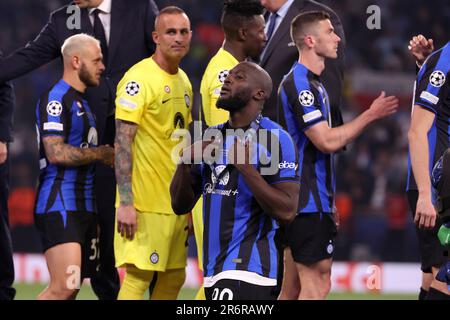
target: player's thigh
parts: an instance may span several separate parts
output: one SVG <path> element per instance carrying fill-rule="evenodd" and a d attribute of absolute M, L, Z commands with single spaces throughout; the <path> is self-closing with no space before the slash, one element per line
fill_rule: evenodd
<path fill-rule="evenodd" d="M 186 264 L 187 250 L 186 244 L 187 240 L 187 219 L 186 215 L 180 217 L 173 214 L 163 214 L 152 212 L 143 212 L 137 211 L 138 228 L 133 240 L 126 239 L 119 234 L 116 229 L 115 234 L 114 245 L 116 262 L 116 266 L 119 267 L 130 264 L 142 270 L 163 272 L 167 269 L 185 268 Z"/>
<path fill-rule="evenodd" d="M 45 256 L 49 271 L 52 283 L 60 285 L 64 285 L 71 279 L 71 283 L 81 280 L 81 259 L 82 261 L 81 244 L 74 242 L 59 244 L 50 248 L 45 252 Z"/>

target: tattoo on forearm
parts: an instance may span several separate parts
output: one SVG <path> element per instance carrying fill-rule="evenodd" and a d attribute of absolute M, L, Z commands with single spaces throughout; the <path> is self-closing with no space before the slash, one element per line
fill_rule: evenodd
<path fill-rule="evenodd" d="M 60 137 L 44 137 L 43 142 L 47 158 L 52 161 L 64 166 L 79 166 L 88 164 L 93 162 L 97 160 L 97 150 L 94 148 L 89 148 L 85 149 L 74 147 L 65 143 L 64 142 L 64 138 Z"/>
<path fill-rule="evenodd" d="M 119 120 L 117 120 L 116 123 L 115 152 L 115 167 L 116 177 L 120 199 L 120 203 L 123 205 L 133 205 L 132 182 L 131 176 L 132 174 L 132 160 L 131 147 L 138 128 L 136 124 Z"/>

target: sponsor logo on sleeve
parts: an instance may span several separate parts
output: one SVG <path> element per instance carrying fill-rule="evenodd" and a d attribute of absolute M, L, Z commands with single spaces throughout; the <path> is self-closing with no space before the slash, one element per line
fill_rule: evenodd
<path fill-rule="evenodd" d="M 135 109 L 137 108 L 137 104 L 129 100 L 125 99 L 121 97 L 120 99 L 119 97 L 119 104 L 130 109 Z"/>
<path fill-rule="evenodd" d="M 278 165 L 279 169 L 295 169 L 295 171 L 298 167 L 298 164 L 297 164 L 293 162 L 290 162 L 284 161 Z"/>
<path fill-rule="evenodd" d="M 43 128 L 44 130 L 48 130 L 63 131 L 64 129 L 64 127 L 62 123 L 52 122 L 47 122 L 43 124 Z"/>
<path fill-rule="evenodd" d="M 303 119 L 305 123 L 307 123 L 317 119 L 323 116 L 320 110 L 315 110 L 311 112 L 304 115 L 303 114 Z"/>
<path fill-rule="evenodd" d="M 420 98 L 429 102 L 435 105 L 438 103 L 439 99 L 440 98 L 426 91 L 422 91 L 421 95 L 420 93 Z"/>

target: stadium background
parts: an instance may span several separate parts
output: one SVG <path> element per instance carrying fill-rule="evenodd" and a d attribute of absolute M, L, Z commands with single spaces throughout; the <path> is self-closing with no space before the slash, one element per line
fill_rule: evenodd
<path fill-rule="evenodd" d="M 446 0 L 421 1 L 417 0 L 327 0 L 322 2 L 332 7 L 339 15 L 344 25 L 347 41 L 347 66 L 343 107 L 344 119 L 350 119 L 360 112 L 383 89 L 401 99 L 401 110 L 394 116 L 373 125 L 338 157 L 337 205 L 341 215 L 341 226 L 335 249 L 337 264 L 333 271 L 333 292 L 357 292 L 352 295 L 335 294 L 333 298 L 413 298 L 420 279 L 417 240 L 404 193 L 407 167 L 407 140 L 415 65 L 407 50 L 408 40 L 414 35 L 421 33 L 434 39 L 437 49 L 447 42 L 450 25 L 450 3 Z M 32 211 L 38 174 L 38 158 L 34 120 L 35 105 L 41 93 L 57 81 L 61 74 L 61 64 L 57 61 L 14 81 L 16 96 L 15 123 L 15 140 L 11 149 L 11 168 L 10 219 L 15 255 L 18 298 L 33 299 L 42 286 L 24 283 L 46 282 L 46 267 L 41 255 L 40 241 L 34 228 Z M 187 0 L 175 1 L 155 0 L 159 7 L 174 4 L 184 9 L 191 18 L 194 34 L 190 53 L 181 65 L 189 76 L 196 92 L 195 103 L 199 103 L 198 89 L 203 72 L 209 59 L 221 45 L 223 37 L 219 24 L 222 0 Z M 47 21 L 50 12 L 68 2 L 64 0 L 1 0 L 0 5 L 0 47 L 7 55 L 35 37 Z M 370 30 L 366 27 L 367 7 L 374 4 L 381 8 L 381 30 Z M 190 260 L 187 287 L 195 288 L 199 278 L 196 268 L 196 258 Z M 371 274 L 371 270 L 381 271 L 381 287 L 367 288 L 367 280 Z M 190 241 L 189 257 L 196 257 L 195 241 Z M 193 290 L 185 289 L 182 298 L 191 298 Z M 86 288 L 80 298 L 94 298 Z M 381 269 L 372 269 L 374 263 Z"/>

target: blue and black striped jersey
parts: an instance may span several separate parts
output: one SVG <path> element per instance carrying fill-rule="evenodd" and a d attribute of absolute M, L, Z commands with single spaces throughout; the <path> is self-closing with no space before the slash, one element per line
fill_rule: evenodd
<path fill-rule="evenodd" d="M 300 180 L 301 188 L 299 202 L 298 213 L 332 213 L 334 209 L 335 177 L 334 166 L 334 154 L 326 154 L 317 149 L 305 134 L 305 130 L 320 122 L 325 121 L 331 126 L 329 102 L 328 95 L 318 76 L 307 69 L 304 65 L 297 63 L 285 77 L 282 82 L 279 89 L 279 103 L 283 108 L 286 126 L 287 130 L 292 137 L 297 147 L 299 155 Z"/>
<path fill-rule="evenodd" d="M 450 68 L 450 41 L 444 47 L 432 53 L 421 67 L 417 76 L 414 93 L 413 106 L 412 112 L 414 112 L 414 104 L 424 108 L 435 114 L 435 119 L 431 128 L 428 133 L 429 151 L 429 167 L 430 177 L 434 165 L 443 154 L 446 149 L 450 147 L 450 87 L 448 79 Z M 410 157 L 408 154 L 408 167 L 407 190 L 417 190 L 417 186 L 413 175 Z"/>
<path fill-rule="evenodd" d="M 61 80 L 40 98 L 36 110 L 36 120 L 40 157 L 40 176 L 35 208 L 35 214 L 43 214 L 51 212 L 63 212 L 71 211 L 96 212 L 94 195 L 93 191 L 94 185 L 94 164 L 72 167 L 62 166 L 49 163 L 45 153 L 42 138 L 49 136 L 62 136 L 65 143 L 77 148 L 87 148 L 97 146 L 97 133 L 94 117 L 88 104 L 81 93 L 68 85 L 64 80 Z"/>
<path fill-rule="evenodd" d="M 204 223 L 203 248 L 203 262 L 205 281 L 205 287 L 210 287 L 217 281 L 221 279 L 235 279 L 258 285 L 276 285 L 277 271 L 277 252 L 274 241 L 274 234 L 279 225 L 262 208 L 254 197 L 244 178 L 234 166 L 228 163 L 228 155 L 230 148 L 236 142 L 235 135 L 227 123 L 216 127 L 222 132 L 222 161 L 209 165 L 205 163 L 193 166 L 193 174 L 202 182 L 197 192 L 203 194 L 203 219 Z M 298 172 L 297 154 L 291 137 L 279 125 L 267 118 L 260 117 L 258 121 L 258 127 L 252 140 L 252 147 L 255 151 L 252 163 L 270 185 L 285 182 L 299 183 Z"/>

